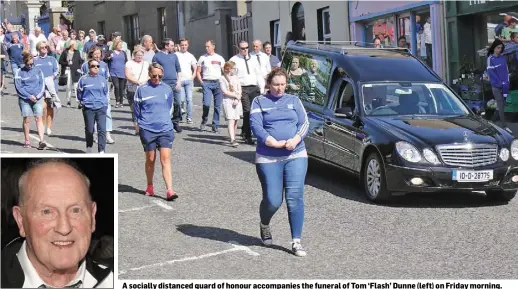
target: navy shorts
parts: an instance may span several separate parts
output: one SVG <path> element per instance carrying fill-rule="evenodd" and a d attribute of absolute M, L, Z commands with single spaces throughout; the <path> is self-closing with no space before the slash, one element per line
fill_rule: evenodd
<path fill-rule="evenodd" d="M 174 134 L 173 130 L 165 132 L 152 132 L 141 128 L 139 130 L 139 134 L 144 151 L 154 151 L 161 148 L 167 148 L 172 149 L 174 138 Z"/>

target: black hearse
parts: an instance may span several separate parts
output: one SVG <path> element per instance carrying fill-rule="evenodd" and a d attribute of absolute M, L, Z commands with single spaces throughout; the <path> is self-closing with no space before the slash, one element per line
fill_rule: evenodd
<path fill-rule="evenodd" d="M 362 47 L 354 43 L 337 43 L 329 44 L 299 42 L 288 46 L 284 53 L 282 65 L 289 73 L 287 93 L 298 95 L 306 108 L 310 124 L 310 132 L 304 141 L 311 157 L 342 168 L 358 175 L 368 198 L 374 201 L 382 201 L 397 193 L 448 191 L 485 191 L 488 198 L 507 202 L 515 197 L 518 186 L 518 141 L 511 133 L 473 113 L 458 95 L 444 83 L 438 75 L 405 49 L 389 48 L 378 49 Z"/>

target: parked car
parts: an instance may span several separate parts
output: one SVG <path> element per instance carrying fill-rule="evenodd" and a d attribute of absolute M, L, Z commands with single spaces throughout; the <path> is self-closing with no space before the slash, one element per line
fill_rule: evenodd
<path fill-rule="evenodd" d="M 298 42 L 286 49 L 282 65 L 289 73 L 287 92 L 298 95 L 306 109 L 310 123 L 310 131 L 305 141 L 310 157 L 342 168 L 358 176 L 368 198 L 374 201 L 387 200 L 391 195 L 418 192 L 459 191 L 485 191 L 488 198 L 507 202 L 515 197 L 518 186 L 518 141 L 511 132 L 497 126 L 472 112 L 463 100 L 432 70 L 405 49 L 379 49 L 359 47 L 355 45 L 331 44 L 327 45 Z"/>

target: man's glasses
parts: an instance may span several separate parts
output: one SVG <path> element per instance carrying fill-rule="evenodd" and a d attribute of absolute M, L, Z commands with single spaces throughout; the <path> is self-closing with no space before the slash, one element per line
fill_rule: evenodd
<path fill-rule="evenodd" d="M 48 49 L 48 47 L 47 46 L 43 46 L 39 48 L 41 49 L 39 50 Z"/>
<path fill-rule="evenodd" d="M 90 68 L 100 68 L 100 65 L 90 65 Z"/>
<path fill-rule="evenodd" d="M 244 50 L 242 51 L 249 49 L 248 45 L 247 47 L 240 47 L 240 50 Z"/>
<path fill-rule="evenodd" d="M 163 78 L 163 75 L 151 75 L 151 78 L 156 79 L 156 78 L 161 79 Z"/>

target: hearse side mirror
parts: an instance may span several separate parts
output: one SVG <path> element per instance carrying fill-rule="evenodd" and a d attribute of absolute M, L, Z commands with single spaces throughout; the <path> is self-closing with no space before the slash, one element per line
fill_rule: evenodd
<path fill-rule="evenodd" d="M 345 118 L 349 119 L 352 118 L 353 114 L 353 112 L 352 108 L 348 107 L 343 107 L 336 109 L 335 114 L 336 117 L 341 118 Z"/>

